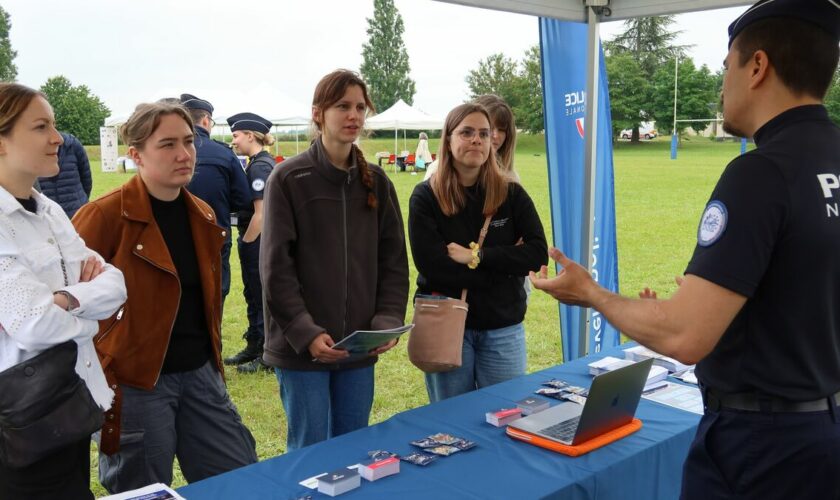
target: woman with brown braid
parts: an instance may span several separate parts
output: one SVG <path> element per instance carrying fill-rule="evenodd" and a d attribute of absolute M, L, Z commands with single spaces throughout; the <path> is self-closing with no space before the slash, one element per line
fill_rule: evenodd
<path fill-rule="evenodd" d="M 361 133 L 368 110 L 373 108 L 364 81 L 352 71 L 337 70 L 324 77 L 315 88 L 311 114 L 316 136 L 308 150 L 286 161 L 269 176 L 264 199 L 265 216 L 261 246 L 261 269 L 266 307 L 264 361 L 275 368 L 287 421 L 287 452 L 366 426 L 374 395 L 374 365 L 378 356 L 395 346 L 395 340 L 372 350 L 366 358 L 348 360 L 348 352 L 331 347 L 356 330 L 387 329 L 403 325 L 408 293 L 408 269 L 403 224 L 394 186 L 378 166 L 367 163 L 361 150 L 354 143 Z"/>

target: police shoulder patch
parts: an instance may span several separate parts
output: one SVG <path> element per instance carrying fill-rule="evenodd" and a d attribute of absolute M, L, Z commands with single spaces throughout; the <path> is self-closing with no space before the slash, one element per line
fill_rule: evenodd
<path fill-rule="evenodd" d="M 257 179 L 252 182 L 251 186 L 254 191 L 261 191 L 264 189 L 265 185 L 265 181 L 262 179 Z"/>
<path fill-rule="evenodd" d="M 699 224 L 697 239 L 700 246 L 706 247 L 710 246 L 720 239 L 725 232 L 728 220 L 728 212 L 724 203 L 718 200 L 712 200 L 707 206 L 704 211 Z"/>

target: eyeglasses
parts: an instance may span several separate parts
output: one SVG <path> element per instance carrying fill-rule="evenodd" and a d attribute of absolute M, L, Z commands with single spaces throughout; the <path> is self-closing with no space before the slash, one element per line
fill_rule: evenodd
<path fill-rule="evenodd" d="M 216 125 L 216 124 L 215 120 L 211 117 L 209 118 L 210 124 L 210 128 L 213 129 Z"/>
<path fill-rule="evenodd" d="M 453 135 L 456 135 L 465 141 L 470 141 L 474 139 L 477 133 L 480 140 L 483 141 L 490 139 L 491 135 L 491 129 L 474 129 L 470 127 L 465 127 L 460 129 L 453 132 Z"/>

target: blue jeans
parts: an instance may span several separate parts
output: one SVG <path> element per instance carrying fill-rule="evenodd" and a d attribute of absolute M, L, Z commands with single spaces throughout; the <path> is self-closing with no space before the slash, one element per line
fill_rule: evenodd
<path fill-rule="evenodd" d="M 279 382 L 281 398 L 287 418 L 287 452 L 301 448 L 367 426 L 373 400 L 374 388 L 374 366 L 361 368 L 323 371 L 305 371 L 274 368 Z"/>
<path fill-rule="evenodd" d="M 490 330 L 465 329 L 462 354 L 462 367 L 448 372 L 428 373 L 425 376 L 430 402 L 435 402 L 462 394 L 477 389 L 505 381 L 525 374 L 527 359 L 524 325 L 521 323 L 506 327 Z"/>

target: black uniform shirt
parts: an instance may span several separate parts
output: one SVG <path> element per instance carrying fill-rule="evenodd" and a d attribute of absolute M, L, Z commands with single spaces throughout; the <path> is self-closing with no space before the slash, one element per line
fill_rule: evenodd
<path fill-rule="evenodd" d="M 273 169 L 276 163 L 274 158 L 267 151 L 262 151 L 249 158 L 249 162 L 246 168 L 246 174 L 250 188 L 252 200 L 262 200 L 267 180 Z M 245 209 L 238 212 L 237 223 L 240 234 L 244 234 L 254 213 L 253 205 L 252 204 Z"/>
<path fill-rule="evenodd" d="M 211 139 L 208 132 L 200 127 L 196 127 L 195 145 L 196 149 L 196 161 L 195 172 L 187 188 L 190 192 L 209 204 L 215 213 L 217 222 L 222 228 L 230 229 L 230 213 L 253 205 L 248 181 L 239 161 L 235 154 L 223 143 Z M 226 239 L 230 239 L 230 231 L 227 231 Z"/>
<path fill-rule="evenodd" d="M 809 105 L 785 111 L 762 126 L 755 134 L 757 149 L 735 159 L 725 169 L 702 216 L 698 232 L 698 245 L 685 273 L 696 275 L 747 297 L 747 301 L 710 354 L 697 365 L 697 374 L 700 382 L 723 393 L 756 392 L 799 401 L 818 399 L 840 390 L 840 176 L 840 129 L 831 122 L 823 105 Z"/>

